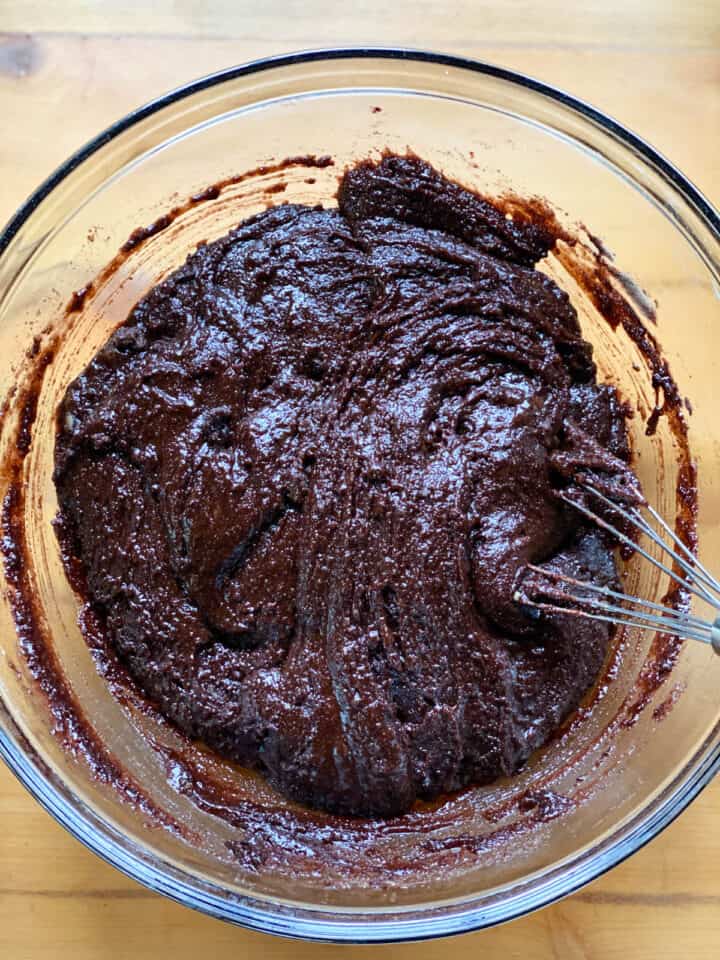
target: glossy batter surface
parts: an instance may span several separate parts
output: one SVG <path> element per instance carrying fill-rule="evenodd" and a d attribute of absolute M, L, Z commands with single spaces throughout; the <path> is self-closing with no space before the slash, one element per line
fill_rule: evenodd
<path fill-rule="evenodd" d="M 538 226 L 519 224 L 414 158 L 388 157 L 346 172 L 339 191 L 339 210 L 283 205 L 244 222 L 228 236 L 198 249 L 178 271 L 150 292 L 69 390 L 60 414 L 55 473 L 62 519 L 85 571 L 89 594 L 120 656 L 140 686 L 178 726 L 242 763 L 261 770 L 281 791 L 310 805 L 342 813 L 389 816 L 435 795 L 516 771 L 579 702 L 601 668 L 611 633 L 602 623 L 530 616 L 512 600 L 516 581 L 529 560 L 608 584 L 616 577 L 612 547 L 556 496 L 578 473 L 622 491 L 630 485 L 623 411 L 610 387 L 596 385 L 592 358 L 566 294 L 534 267 L 552 242 Z"/>

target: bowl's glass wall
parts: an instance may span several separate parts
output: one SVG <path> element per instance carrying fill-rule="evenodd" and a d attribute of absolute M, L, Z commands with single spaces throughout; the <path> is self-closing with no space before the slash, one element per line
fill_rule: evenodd
<path fill-rule="evenodd" d="M 282 201 L 331 203 L 343 165 L 388 148 L 400 152 L 410 148 L 454 178 L 487 194 L 538 194 L 573 222 L 582 221 L 613 250 L 618 265 L 658 302 L 656 334 L 683 393 L 693 402 L 688 430 L 700 477 L 700 554 L 712 569 L 720 556 L 720 423 L 714 401 L 720 343 L 717 277 L 718 239 L 676 188 L 644 158 L 569 106 L 508 80 L 455 66 L 378 57 L 298 63 L 229 79 L 180 99 L 123 130 L 75 168 L 26 219 L 0 259 L 0 394 L 5 397 L 16 380 L 34 336 L 57 327 L 71 292 L 92 280 L 134 230 L 211 183 L 291 155 L 331 154 L 336 165 L 318 170 L 288 169 Z M 718 755 L 718 675 L 709 647 L 687 645 L 671 675 L 635 723 L 608 739 L 603 733 L 632 687 L 652 638 L 628 635 L 620 674 L 592 713 L 571 735 L 545 749 L 514 781 L 484 789 L 490 801 L 511 797 L 556 769 L 554 791 L 575 792 L 579 776 L 589 780 L 588 800 L 524 839 L 407 888 L 400 877 L 381 890 L 314 874 L 310 856 L 307 875 L 289 878 L 263 870 L 244 875 L 223 853 L 233 830 L 225 823 L 199 811 L 171 785 L 162 757 L 147 748 L 142 728 L 153 722 L 118 704 L 96 671 L 76 623 L 77 604 L 64 575 L 50 523 L 56 507 L 51 479 L 54 408 L 65 389 L 141 294 L 180 263 L 199 241 L 217 237 L 273 199 L 263 190 L 276 176 L 270 173 L 232 186 L 217 200 L 190 211 L 134 253 L 73 321 L 43 386 L 28 469 L 28 520 L 38 594 L 52 631 L 56 655 L 95 728 L 126 768 L 148 788 L 157 805 L 207 838 L 195 845 L 147 824 L 147 818 L 90 777 L 83 760 L 66 755 L 53 735 L 51 720 L 18 648 L 8 602 L 0 604 L 0 721 L 10 748 L 25 752 L 26 780 L 41 774 L 51 805 L 67 800 L 80 819 L 73 827 L 109 856 L 150 883 L 213 911 L 288 932 L 363 937 L 439 932 L 505 918 L 559 895 L 618 860 L 668 817 L 684 791 L 694 791 Z M 574 290 L 588 338 L 595 342 L 600 372 L 649 413 L 653 398 L 647 375 L 633 371 L 633 345 L 620 333 L 612 333 Z M 675 456 L 669 431 L 662 423 L 656 438 L 645 437 L 643 416 L 631 425 L 640 473 L 651 500 L 673 519 Z M 633 560 L 628 582 L 657 599 L 664 584 Z M 454 826 L 456 832 L 481 834 L 490 827 L 480 818 Z M 3 422 L 2 444 L 12 442 L 12 399 Z M 653 712 L 670 695 L 677 701 L 661 720 Z M 559 772 L 574 752 L 584 756 L 566 775 Z M 249 916 L 256 907 L 276 919 Z"/>

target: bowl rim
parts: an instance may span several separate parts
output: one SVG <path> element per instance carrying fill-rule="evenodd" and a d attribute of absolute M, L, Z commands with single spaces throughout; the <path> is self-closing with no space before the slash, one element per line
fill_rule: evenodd
<path fill-rule="evenodd" d="M 167 106 L 224 82 L 271 69 L 307 63 L 352 59 L 371 59 L 406 60 L 460 68 L 499 79 L 535 92 L 577 112 L 639 153 L 670 181 L 709 224 L 716 233 L 720 233 L 720 213 L 688 177 L 648 142 L 599 109 L 559 88 L 514 70 L 472 58 L 420 49 L 384 46 L 361 46 L 312 49 L 260 58 L 206 75 L 177 87 L 129 112 L 84 144 L 53 171 L 31 194 L 0 231 L 0 255 L 37 206 L 80 164 L 124 131 Z"/>
<path fill-rule="evenodd" d="M 384 943 L 431 939 L 493 926 L 530 913 L 577 891 L 633 854 L 667 827 L 711 781 L 720 768 L 720 744 L 712 747 L 710 735 L 696 754 L 700 758 L 690 775 L 679 774 L 650 804 L 650 809 L 635 815 L 619 832 L 603 840 L 591 863 L 576 863 L 560 876 L 547 875 L 532 892 L 523 889 L 489 908 L 470 898 L 439 905 L 430 904 L 391 914 L 289 906 L 269 897 L 228 897 L 216 892 L 223 888 L 194 878 L 189 872 L 169 864 L 151 862 L 149 854 L 124 848 L 114 827 L 82 804 L 73 809 L 17 726 L 0 698 L 0 756 L 20 782 L 52 817 L 87 848 L 133 880 L 181 904 L 247 928 L 291 938 L 340 943 Z M 467 57 L 410 48 L 382 46 L 363 46 L 305 50 L 257 59 L 210 74 L 175 88 L 130 112 L 80 147 L 40 184 L 0 231 L 0 257 L 39 205 L 82 163 L 126 130 L 168 106 L 219 84 L 256 73 L 303 64 L 356 59 L 402 60 L 451 67 L 491 77 L 538 94 L 578 114 L 635 153 L 671 185 L 720 242 L 720 213 L 694 184 L 654 147 L 605 113 L 558 88 L 510 69 Z"/>

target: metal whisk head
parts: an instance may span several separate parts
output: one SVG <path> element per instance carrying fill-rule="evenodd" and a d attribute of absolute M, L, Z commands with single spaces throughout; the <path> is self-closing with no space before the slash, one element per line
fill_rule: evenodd
<path fill-rule="evenodd" d="M 617 526 L 569 495 L 561 494 L 562 498 L 592 521 L 638 553 L 690 594 L 708 603 L 718 614 L 714 621 L 709 620 L 604 586 L 577 579 L 562 573 L 531 564 L 525 568 L 540 575 L 546 583 L 537 593 L 542 599 L 533 599 L 518 588 L 514 599 L 521 604 L 543 610 L 666 633 L 685 639 L 691 639 L 710 644 L 715 652 L 720 656 L 720 584 L 682 541 L 652 506 L 646 504 L 644 508 L 657 525 L 660 532 L 653 527 L 638 507 L 619 505 L 589 483 L 581 483 L 582 487 L 621 521 Z M 653 556 L 642 545 L 623 532 L 620 526 L 639 531 L 662 550 L 663 560 Z"/>

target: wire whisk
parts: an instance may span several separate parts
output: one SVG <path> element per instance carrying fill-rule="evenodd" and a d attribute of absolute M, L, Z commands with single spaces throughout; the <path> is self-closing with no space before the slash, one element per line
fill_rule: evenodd
<path fill-rule="evenodd" d="M 618 625 L 663 632 L 684 639 L 696 640 L 710 645 L 720 656 L 720 583 L 695 556 L 651 505 L 644 503 L 642 507 L 657 525 L 661 533 L 654 528 L 637 506 L 622 506 L 588 482 L 578 484 L 601 503 L 611 515 L 615 514 L 622 522 L 616 525 L 592 510 L 586 504 L 565 493 L 560 494 L 561 498 L 615 538 L 642 556 L 689 594 L 708 603 L 718 615 L 713 621 L 636 596 L 623 593 L 610 587 L 588 582 L 545 567 L 528 564 L 525 569 L 539 575 L 545 583 L 535 591 L 537 599 L 530 596 L 520 587 L 514 594 L 515 602 L 541 610 L 602 621 Z M 621 525 L 627 530 L 634 529 L 644 535 L 662 551 L 663 560 L 656 557 L 622 530 Z"/>

